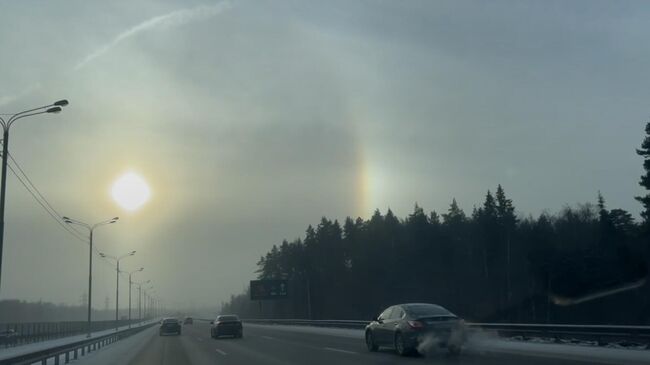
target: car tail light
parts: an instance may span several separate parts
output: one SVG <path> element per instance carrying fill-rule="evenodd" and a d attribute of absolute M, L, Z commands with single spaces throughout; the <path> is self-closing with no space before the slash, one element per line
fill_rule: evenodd
<path fill-rule="evenodd" d="M 408 321 L 409 326 L 412 328 L 423 328 L 424 326 L 424 324 L 422 322 L 418 321 Z"/>

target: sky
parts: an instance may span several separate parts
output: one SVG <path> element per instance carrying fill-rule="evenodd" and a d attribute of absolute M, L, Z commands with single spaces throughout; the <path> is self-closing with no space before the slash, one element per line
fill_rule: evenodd
<path fill-rule="evenodd" d="M 610 208 L 624 208 L 638 217 L 642 159 L 634 153 L 642 141 L 650 97 L 649 3 L 642 1 L 303 1 L 82 1 L 0 1 L 0 114 L 10 114 L 65 98 L 71 102 L 62 113 L 24 118 L 11 127 L 10 153 L 59 214 L 95 223 L 119 215 L 119 222 L 96 230 L 94 248 L 113 256 L 136 250 L 137 254 L 122 261 L 122 270 L 145 269 L 133 276 L 136 281 L 151 280 L 157 296 L 175 306 L 215 306 L 244 289 L 255 276 L 255 262 L 274 244 L 302 236 L 308 224 L 316 224 L 322 216 L 341 220 L 348 216 L 368 218 L 375 209 L 408 215 L 416 202 L 426 210 L 445 211 L 453 197 L 468 212 L 501 183 L 521 216 L 560 211 L 563 206 L 595 201 L 599 190 Z M 0 297 L 78 304 L 87 287 L 89 247 L 58 226 L 10 172 L 8 177 L 6 222 Z M 125 211 L 110 197 L 111 184 L 126 172 L 135 172 L 149 183 L 152 198 L 138 211 Z M 105 298 L 114 301 L 115 268 L 95 256 L 93 300 L 102 309 Z"/>

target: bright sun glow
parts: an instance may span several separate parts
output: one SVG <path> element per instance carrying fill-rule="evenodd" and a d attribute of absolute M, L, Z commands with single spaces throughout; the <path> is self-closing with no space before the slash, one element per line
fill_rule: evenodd
<path fill-rule="evenodd" d="M 148 185 L 144 179 L 138 175 L 132 172 L 128 172 L 115 181 L 112 187 L 111 194 L 114 200 L 123 208 L 130 211 L 136 210 L 149 200 L 151 193 Z"/>

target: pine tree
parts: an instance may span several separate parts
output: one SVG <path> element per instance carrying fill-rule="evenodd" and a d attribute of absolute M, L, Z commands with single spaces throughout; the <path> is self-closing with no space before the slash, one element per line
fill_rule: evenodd
<path fill-rule="evenodd" d="M 600 191 L 598 191 L 597 201 L 597 205 L 599 212 L 599 219 L 601 224 L 605 224 L 608 222 L 609 218 L 609 213 L 606 208 L 604 197 L 602 195 Z"/>
<path fill-rule="evenodd" d="M 497 206 L 494 198 L 491 192 L 488 189 L 486 196 L 481 212 L 482 212 L 482 216 L 491 220 L 496 219 L 498 215 L 497 210 Z"/>
<path fill-rule="evenodd" d="M 512 200 L 507 198 L 503 189 L 499 183 L 496 193 L 497 209 L 497 216 L 502 226 L 506 227 L 510 230 L 515 225 L 517 220 L 515 214 L 515 210 L 513 205 Z"/>
<path fill-rule="evenodd" d="M 607 210 L 605 200 L 600 191 L 599 190 L 597 198 L 597 203 L 599 219 L 600 231 L 600 241 L 601 249 L 611 249 L 613 244 L 620 240 L 617 236 L 615 227 L 613 224 L 609 211 Z"/>
<path fill-rule="evenodd" d="M 643 157 L 644 161 L 643 165 L 645 172 L 645 174 L 641 176 L 640 185 L 645 188 L 649 192 L 644 196 L 639 196 L 635 198 L 643 205 L 644 211 L 640 214 L 644 219 L 645 226 L 650 228 L 650 122 L 648 122 L 645 129 L 646 134 L 647 134 L 643 142 L 642 141 L 641 149 L 637 149 L 637 154 Z"/>
<path fill-rule="evenodd" d="M 429 218 L 429 223 L 433 226 L 437 227 L 441 224 L 439 215 L 435 210 L 431 212 Z"/>
<path fill-rule="evenodd" d="M 443 219 L 445 224 L 450 225 L 460 224 L 466 221 L 466 217 L 464 211 L 459 207 L 454 197 L 451 204 L 447 214 L 443 214 Z"/>
<path fill-rule="evenodd" d="M 512 258 L 511 249 L 511 244 L 512 232 L 514 231 L 517 220 L 515 216 L 512 200 L 507 198 L 501 185 L 499 184 L 496 192 L 497 210 L 497 217 L 499 224 L 502 229 L 506 245 L 506 304 L 509 305 L 512 299 L 511 256 Z"/>

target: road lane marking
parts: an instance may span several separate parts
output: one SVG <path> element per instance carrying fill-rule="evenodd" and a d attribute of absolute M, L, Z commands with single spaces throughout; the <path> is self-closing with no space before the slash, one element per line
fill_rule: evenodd
<path fill-rule="evenodd" d="M 270 340 L 275 340 L 275 339 L 274 337 L 266 336 L 264 336 L 264 335 L 259 337 Z"/>
<path fill-rule="evenodd" d="M 349 354 L 359 354 L 356 352 L 340 349 L 327 347 L 326 347 L 324 347 L 325 350 L 337 352 Z"/>
<path fill-rule="evenodd" d="M 216 350 L 215 348 L 215 351 L 222 355 L 224 355 L 224 356 L 228 354 L 226 352 L 221 350 L 217 348 Z"/>

